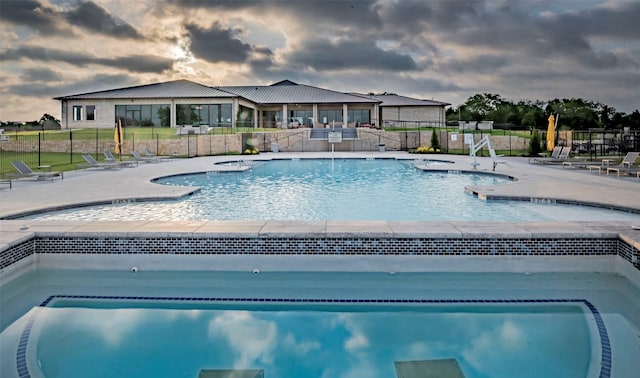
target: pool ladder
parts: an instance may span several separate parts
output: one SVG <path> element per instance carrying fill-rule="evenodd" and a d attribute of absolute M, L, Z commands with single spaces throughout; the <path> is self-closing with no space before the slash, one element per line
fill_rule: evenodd
<path fill-rule="evenodd" d="M 419 168 L 422 166 L 428 166 L 430 162 L 429 159 L 421 158 L 416 158 L 413 162 L 413 167 L 415 168 Z"/>
<path fill-rule="evenodd" d="M 242 160 L 238 160 L 238 167 L 242 167 L 245 166 L 251 168 L 253 167 L 252 161 L 245 159 L 240 159 Z"/>

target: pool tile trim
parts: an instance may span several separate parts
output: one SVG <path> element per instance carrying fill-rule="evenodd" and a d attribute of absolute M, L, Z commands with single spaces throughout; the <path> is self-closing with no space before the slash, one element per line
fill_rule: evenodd
<path fill-rule="evenodd" d="M 211 237 L 190 233 L 141 234 L 136 237 L 125 233 L 85 233 L 74 235 L 51 233 L 38 235 L 0 251 L 0 271 L 32 255 L 54 255 L 59 254 L 94 255 L 290 255 L 311 256 L 315 255 L 368 256 L 584 256 L 619 256 L 640 271 L 640 250 L 636 244 L 631 245 L 622 237 L 603 237 L 597 234 L 590 238 L 577 236 L 534 238 L 530 237 L 512 238 L 480 236 L 459 238 L 411 237 L 396 238 L 387 236 L 374 237 L 369 235 L 337 237 L 274 237 L 253 237 L 244 235 L 235 237 Z"/>
<path fill-rule="evenodd" d="M 593 316 L 599 335 L 601 350 L 601 360 L 599 378 L 610 378 L 612 366 L 612 352 L 608 333 L 600 312 L 591 302 L 585 299 L 574 299 L 570 298 L 562 299 L 395 299 L 381 298 L 377 299 L 355 298 L 348 299 L 340 298 L 259 298 L 233 297 L 165 297 L 143 296 L 115 296 L 93 295 L 51 295 L 42 302 L 39 307 L 47 307 L 54 299 L 81 299 L 147 301 L 203 302 L 226 303 L 230 302 L 241 303 L 318 304 L 421 304 L 425 305 L 442 304 L 522 304 L 567 303 L 581 304 L 587 307 Z M 38 314 L 37 306 L 29 317 L 21 335 L 19 344 L 16 353 L 16 364 L 19 378 L 30 378 L 26 357 L 27 346 L 32 327 Z"/>

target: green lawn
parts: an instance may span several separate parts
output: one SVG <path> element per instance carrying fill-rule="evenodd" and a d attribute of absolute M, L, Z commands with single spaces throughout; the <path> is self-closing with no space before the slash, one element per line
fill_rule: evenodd
<path fill-rule="evenodd" d="M 2 151 L 0 155 L 0 174 L 12 173 L 16 172 L 10 162 L 14 160 L 20 160 L 25 162 L 31 169 L 35 171 L 39 170 L 38 166 L 50 166 L 49 169 L 57 171 L 68 171 L 78 169 L 77 164 L 85 163 L 81 153 L 74 154 L 64 153 L 42 152 L 39 157 L 37 152 L 24 152 Z M 99 161 L 104 160 L 104 154 L 93 155 Z"/>
<path fill-rule="evenodd" d="M 6 132 L 4 135 L 8 136 L 10 140 L 15 140 L 16 137 L 38 140 L 39 135 L 43 140 L 98 140 L 113 139 L 115 130 L 108 127 L 108 129 L 87 129 L 65 130 L 34 130 L 13 132 L 13 131 Z M 175 128 L 130 127 L 124 128 L 124 139 L 178 139 L 186 135 L 178 135 Z M 275 132 L 281 130 L 276 128 L 214 128 L 207 133 L 210 135 L 224 135 L 240 133 L 267 132 Z"/>

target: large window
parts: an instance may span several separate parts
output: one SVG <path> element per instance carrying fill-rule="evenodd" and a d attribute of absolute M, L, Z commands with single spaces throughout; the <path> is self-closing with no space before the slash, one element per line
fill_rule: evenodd
<path fill-rule="evenodd" d="M 73 106 L 72 110 L 73 112 L 73 121 L 82 121 L 83 119 L 83 107 L 81 106 Z"/>
<path fill-rule="evenodd" d="M 313 127 L 313 111 L 309 110 L 294 110 L 290 112 L 288 122 L 291 123 L 297 123 L 297 126 Z"/>
<path fill-rule="evenodd" d="M 154 105 L 115 105 L 116 119 L 121 119 L 124 126 L 145 126 L 166 127 L 170 126 L 170 104 L 156 104 Z"/>
<path fill-rule="evenodd" d="M 218 127 L 223 126 L 230 127 L 232 124 L 232 104 L 176 104 L 176 125 L 192 125 L 196 126 L 201 125 L 208 125 L 212 127 Z"/>
<path fill-rule="evenodd" d="M 366 109 L 354 109 L 352 110 L 348 110 L 348 116 L 349 122 L 353 122 L 357 124 L 357 125 L 366 124 L 370 124 L 370 110 Z"/>
<path fill-rule="evenodd" d="M 342 122 L 342 109 L 336 109 L 332 110 L 319 110 L 318 112 L 319 122 L 320 122 L 324 124 L 329 124 L 333 122 L 333 121 L 338 122 Z"/>

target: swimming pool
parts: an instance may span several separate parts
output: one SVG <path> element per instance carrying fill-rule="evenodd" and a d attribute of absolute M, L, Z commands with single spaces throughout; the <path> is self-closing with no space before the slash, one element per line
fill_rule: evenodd
<path fill-rule="evenodd" d="M 23 361 L 31 373 L 43 372 L 45 376 L 85 376 L 88 370 L 95 376 L 147 376 L 155 374 L 194 378 L 201 369 L 262 369 L 268 377 L 395 377 L 396 362 L 454 360 L 467 377 L 599 377 L 613 356 L 613 377 L 623 377 L 640 367 L 632 352 L 640 349 L 637 333 L 637 312 L 627 303 L 638 303 L 638 292 L 622 276 L 606 274 L 468 274 L 295 273 L 169 272 L 75 271 L 31 271 L 5 288 L 3 305 L 16 305 L 10 298 L 42 298 L 42 306 L 33 307 L 2 331 L 2 376 L 15 376 L 15 361 Z M 26 348 L 17 348 L 20 339 Z"/>
<path fill-rule="evenodd" d="M 412 161 L 401 161 L 389 159 L 297 159 L 254 162 L 252 169 L 240 172 L 210 172 L 173 176 L 155 180 L 157 184 L 197 187 L 201 188 L 197 193 L 179 201 L 124 203 L 86 207 L 30 216 L 24 219 L 89 220 L 153 220 L 172 221 L 205 220 L 396 220 L 404 221 L 425 220 L 533 221 L 548 220 L 627 220 L 640 221 L 640 214 L 591 207 L 517 201 L 483 201 L 465 191 L 465 187 L 483 185 L 505 185 L 511 180 L 505 176 L 475 173 L 469 174 L 446 170 L 426 171 L 415 168 Z M 446 163 L 434 162 L 431 167 L 446 167 Z"/>

